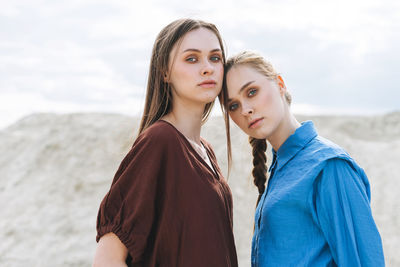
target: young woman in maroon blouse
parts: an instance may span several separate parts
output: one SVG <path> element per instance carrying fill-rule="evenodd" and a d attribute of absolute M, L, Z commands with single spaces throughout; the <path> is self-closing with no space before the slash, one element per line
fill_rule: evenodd
<path fill-rule="evenodd" d="M 208 117 L 215 99 L 221 90 L 223 81 L 224 48 L 217 28 L 212 24 L 197 20 L 183 19 L 172 22 L 160 32 L 155 42 L 152 53 L 144 113 L 140 126 L 139 135 L 130 151 L 123 160 L 115 176 L 110 189 L 101 203 L 97 220 L 97 247 L 93 266 L 176 266 L 207 267 L 238 266 L 232 227 L 232 199 L 230 190 L 220 171 L 212 148 L 200 135 L 201 126 Z"/>

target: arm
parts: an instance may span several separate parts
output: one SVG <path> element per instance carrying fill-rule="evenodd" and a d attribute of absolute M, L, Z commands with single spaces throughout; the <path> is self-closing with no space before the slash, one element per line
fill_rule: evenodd
<path fill-rule="evenodd" d="M 316 185 L 315 207 L 320 226 L 329 246 L 335 261 L 338 266 L 384 266 L 384 259 L 381 239 L 373 218 L 369 201 L 369 186 L 367 178 L 363 171 L 356 171 L 349 162 L 341 159 L 332 159 L 327 161 L 326 165 L 318 177 Z"/>
<path fill-rule="evenodd" d="M 114 267 L 127 267 L 125 262 L 128 252 L 126 247 L 114 233 L 108 233 L 100 238 L 95 254 L 93 265 L 93 267 L 101 267 L 105 266 Z"/>

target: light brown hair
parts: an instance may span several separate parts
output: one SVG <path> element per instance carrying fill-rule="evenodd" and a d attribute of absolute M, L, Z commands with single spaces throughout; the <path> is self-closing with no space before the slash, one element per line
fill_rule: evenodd
<path fill-rule="evenodd" d="M 179 19 L 169 24 L 161 30 L 156 39 L 153 47 L 150 64 L 147 86 L 145 104 L 144 110 L 139 129 L 139 134 L 141 133 L 155 122 L 172 110 L 172 96 L 171 87 L 168 82 L 165 81 L 165 75 L 168 71 L 169 61 L 169 57 L 174 45 L 181 42 L 184 35 L 193 30 L 200 28 L 204 28 L 213 32 L 218 39 L 222 53 L 222 62 L 225 63 L 225 53 L 222 39 L 218 30 L 214 24 L 202 21 L 203 20 L 185 19 Z M 214 101 L 206 104 L 202 117 L 202 124 L 206 121 L 210 113 L 214 103 Z"/>

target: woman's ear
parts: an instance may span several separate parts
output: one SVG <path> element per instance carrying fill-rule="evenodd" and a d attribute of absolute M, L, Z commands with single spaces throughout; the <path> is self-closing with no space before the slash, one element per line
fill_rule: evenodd
<path fill-rule="evenodd" d="M 169 81 L 169 77 L 168 73 L 164 73 L 163 77 L 164 75 L 164 82 L 168 83 Z"/>
<path fill-rule="evenodd" d="M 286 86 L 283 79 L 281 75 L 278 75 L 277 78 L 277 83 L 279 87 L 279 89 L 282 94 L 285 94 L 287 90 Z"/>

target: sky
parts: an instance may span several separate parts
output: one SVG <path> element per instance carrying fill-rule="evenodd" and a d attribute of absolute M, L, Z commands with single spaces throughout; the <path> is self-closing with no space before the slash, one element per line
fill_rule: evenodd
<path fill-rule="evenodd" d="M 293 98 L 293 112 L 304 114 L 370 115 L 400 110 L 400 33 L 400 1 L 394 0 L 280 0 L 212 1 L 206 0 L 188 1 L 68 0 L 20 0 L 16 1 L 0 0 L 0 128 L 4 128 L 24 116 L 37 112 L 69 113 L 74 112 L 108 112 L 139 116 L 143 108 L 150 55 L 153 43 L 160 30 L 173 20 L 186 17 L 205 20 L 214 23 L 222 34 L 228 57 L 243 50 L 257 51 L 270 61 L 282 75 Z M 217 108 L 213 114 L 220 114 Z"/>

